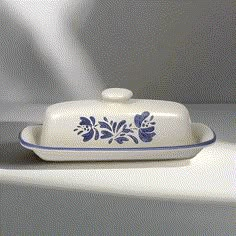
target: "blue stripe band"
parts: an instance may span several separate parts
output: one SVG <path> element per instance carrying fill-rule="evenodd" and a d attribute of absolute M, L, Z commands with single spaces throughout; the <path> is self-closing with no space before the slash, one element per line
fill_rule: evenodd
<path fill-rule="evenodd" d="M 78 148 L 62 147 L 58 147 L 42 146 L 26 142 L 22 137 L 22 131 L 19 135 L 20 143 L 24 146 L 30 149 L 50 150 L 54 150 L 71 151 L 138 151 L 157 150 L 169 150 L 193 148 L 197 147 L 201 147 L 212 144 L 213 143 L 216 141 L 216 135 L 214 131 L 212 129 L 213 135 L 214 133 L 213 138 L 207 141 L 195 144 L 188 145 L 174 146 L 154 147 L 131 148 Z"/>

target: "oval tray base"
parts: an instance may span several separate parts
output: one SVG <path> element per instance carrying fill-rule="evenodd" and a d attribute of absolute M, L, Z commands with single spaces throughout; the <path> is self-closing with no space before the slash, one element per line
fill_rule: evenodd
<path fill-rule="evenodd" d="M 169 146 L 161 147 L 139 148 L 75 148 L 53 147 L 43 146 L 39 145 L 39 141 L 41 132 L 42 125 L 32 126 L 28 126 L 20 133 L 19 137 L 21 145 L 28 149 L 32 150 L 42 159 L 48 161 L 106 161 L 129 160 L 159 160 L 182 159 L 187 159 L 191 158 L 195 156 L 205 147 L 215 142 L 216 140 L 216 136 L 214 132 L 210 128 L 203 124 L 199 123 L 192 123 L 192 130 L 193 134 L 198 142 L 194 144 L 182 146 Z"/>

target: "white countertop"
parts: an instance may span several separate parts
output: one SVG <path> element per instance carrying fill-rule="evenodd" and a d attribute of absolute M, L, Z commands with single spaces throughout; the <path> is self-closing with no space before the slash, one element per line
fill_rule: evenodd
<path fill-rule="evenodd" d="M 44 105 L 38 105 L 0 104 L 0 126 L 1 130 L 0 145 L 0 181 L 3 183 L 15 183 L 54 188 L 100 192 L 149 198 L 161 198 L 198 200 L 236 203 L 236 192 L 235 188 L 236 176 L 236 105 L 231 104 L 229 105 L 220 104 L 210 105 L 186 105 L 189 110 L 193 122 L 200 122 L 210 126 L 216 132 L 217 138 L 216 143 L 204 149 L 194 158 L 187 160 L 165 161 L 93 162 L 59 163 L 47 162 L 43 161 L 30 151 L 25 149 L 19 145 L 17 138 L 18 132 L 30 123 L 41 123 L 46 106 Z"/>

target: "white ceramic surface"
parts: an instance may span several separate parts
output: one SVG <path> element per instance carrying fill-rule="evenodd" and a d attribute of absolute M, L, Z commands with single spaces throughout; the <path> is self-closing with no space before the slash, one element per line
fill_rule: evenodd
<path fill-rule="evenodd" d="M 102 96 L 103 100 L 109 101 L 112 102 L 125 102 L 129 100 L 133 95 L 132 91 L 128 90 L 129 89 L 113 88 L 109 88 L 111 89 L 107 89 L 102 92 Z"/>
<path fill-rule="evenodd" d="M 190 145 L 196 143 L 191 127 L 191 122 L 187 108 L 181 104 L 173 102 L 156 100 L 130 99 L 133 93 L 127 89 L 111 88 L 103 91 L 101 100 L 86 100 L 67 102 L 55 104 L 51 106 L 47 109 L 39 142 L 41 146 L 62 147 L 105 148 L 135 148 L 140 147 L 147 148 L 152 147 L 171 146 Z"/>
<path fill-rule="evenodd" d="M 101 161 L 124 160 L 153 160 L 176 159 L 185 159 L 193 157 L 198 153 L 206 146 L 214 143 L 216 138 L 214 133 L 211 129 L 204 125 L 199 123 L 193 123 L 191 127 L 193 132 L 193 135 L 197 141 L 197 142 L 191 145 L 179 146 L 154 147 L 146 148 L 96 148 L 70 147 L 72 148 L 58 147 L 42 146 L 39 142 L 41 134 L 42 129 L 42 125 L 34 126 L 28 126 L 21 132 L 20 137 L 20 141 L 23 146 L 28 149 L 32 150 L 41 158 L 48 161 Z"/>

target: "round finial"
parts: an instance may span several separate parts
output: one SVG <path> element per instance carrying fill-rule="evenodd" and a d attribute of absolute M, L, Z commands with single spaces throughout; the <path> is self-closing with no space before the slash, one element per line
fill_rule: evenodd
<path fill-rule="evenodd" d="M 132 91 L 128 90 L 129 89 L 119 88 L 111 88 L 107 89 L 102 92 L 102 96 L 103 100 L 105 100 L 111 102 L 124 102 L 129 100 L 133 95 Z"/>

